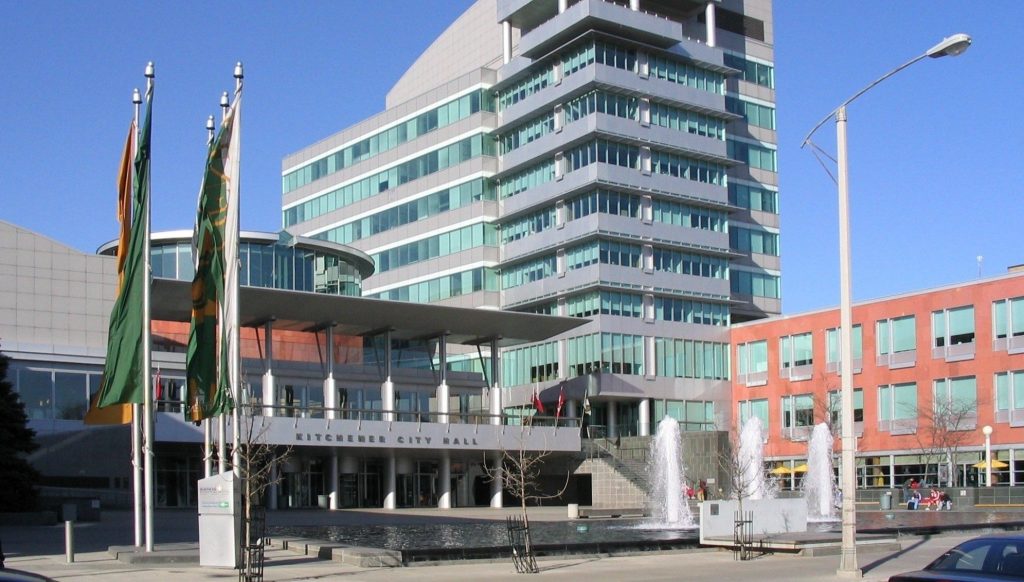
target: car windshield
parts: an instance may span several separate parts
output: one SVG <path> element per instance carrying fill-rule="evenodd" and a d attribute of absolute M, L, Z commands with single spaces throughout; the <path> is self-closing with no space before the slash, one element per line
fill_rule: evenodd
<path fill-rule="evenodd" d="M 929 565 L 925 570 L 940 571 L 976 572 L 1024 577 L 1024 540 L 1006 539 L 975 539 L 964 543 L 952 549 Z"/>

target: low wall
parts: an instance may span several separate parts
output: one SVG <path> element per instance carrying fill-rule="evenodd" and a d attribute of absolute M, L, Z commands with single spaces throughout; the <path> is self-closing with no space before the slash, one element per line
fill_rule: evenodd
<path fill-rule="evenodd" d="M 743 513 L 753 512 L 752 530 L 755 535 L 775 534 L 807 531 L 807 502 L 801 498 L 784 499 L 743 500 Z M 705 538 L 722 537 L 733 538 L 739 502 L 735 500 L 721 500 L 719 501 L 705 501 L 700 504 L 700 537 L 702 544 Z"/>

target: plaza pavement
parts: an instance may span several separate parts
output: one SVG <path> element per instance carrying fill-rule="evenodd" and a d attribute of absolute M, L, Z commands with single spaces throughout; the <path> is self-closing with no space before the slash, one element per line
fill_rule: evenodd
<path fill-rule="evenodd" d="M 106 581 L 219 580 L 238 579 L 235 570 L 202 567 L 186 564 L 127 564 L 117 560 L 105 550 L 111 545 L 131 545 L 133 528 L 130 512 L 104 511 L 101 522 L 76 524 L 76 561 L 68 564 L 64 554 L 64 526 L 0 526 L 0 534 L 8 568 L 34 573 L 57 580 Z M 838 556 L 805 557 L 789 555 L 770 555 L 743 562 L 734 560 L 732 552 L 712 550 L 653 552 L 623 556 L 580 556 L 539 559 L 540 579 L 603 581 L 608 580 L 711 580 L 718 582 L 765 580 L 778 581 L 837 580 Z M 419 582 L 462 580 L 522 580 L 509 560 L 463 562 L 398 568 L 364 569 L 302 555 L 273 546 L 266 553 L 265 579 L 269 581 L 341 580 L 364 581 L 415 580 Z M 283 525 L 419 523 L 501 519 L 515 509 L 466 508 L 440 512 L 436 509 L 401 511 L 281 511 L 268 514 L 268 525 Z M 864 581 L 886 580 L 892 574 L 920 568 L 955 544 L 984 532 L 975 532 L 928 536 L 903 536 L 900 551 L 859 550 L 859 564 L 864 570 Z M 194 546 L 198 537 L 195 511 L 161 510 L 155 514 L 157 552 L 185 544 Z M 565 507 L 531 508 L 531 521 L 566 520 Z"/>

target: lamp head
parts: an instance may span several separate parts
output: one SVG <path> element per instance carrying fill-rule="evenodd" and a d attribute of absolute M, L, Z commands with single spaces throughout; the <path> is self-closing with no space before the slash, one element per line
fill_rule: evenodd
<path fill-rule="evenodd" d="M 959 33 L 945 38 L 926 52 L 926 55 L 933 58 L 937 58 L 945 56 L 958 56 L 967 50 L 971 44 L 972 40 L 970 35 Z"/>
<path fill-rule="evenodd" d="M 985 436 L 989 436 L 992 434 L 993 430 L 991 426 L 987 425 L 982 428 L 982 431 Z"/>

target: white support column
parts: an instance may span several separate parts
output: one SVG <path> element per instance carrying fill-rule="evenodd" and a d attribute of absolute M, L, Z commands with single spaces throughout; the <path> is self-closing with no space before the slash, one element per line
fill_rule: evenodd
<path fill-rule="evenodd" d="M 391 378 L 391 331 L 384 331 L 385 343 L 385 347 L 384 351 L 385 355 L 385 380 L 382 385 L 381 389 L 382 407 L 384 412 L 383 417 L 383 421 L 391 421 L 395 420 L 394 409 L 395 411 L 395 394 L 394 385 Z M 393 458 L 391 462 L 393 465 Z"/>
<path fill-rule="evenodd" d="M 714 3 L 715 2 L 709 1 L 705 8 L 706 32 L 706 46 L 713 47 L 717 46 L 716 33 L 716 13 Z"/>
<path fill-rule="evenodd" d="M 630 9 L 634 11 L 639 11 L 640 9 L 640 0 L 630 0 Z"/>
<path fill-rule="evenodd" d="M 325 379 L 323 387 L 324 395 L 324 405 L 326 409 L 325 419 L 334 419 L 338 417 L 337 411 L 338 405 L 338 396 L 335 379 L 333 374 L 334 370 L 334 334 L 333 329 L 334 325 L 332 321 L 332 324 L 326 327 L 325 331 L 327 338 L 327 376 Z M 334 467 L 336 471 L 336 455 L 334 458 Z"/>
<path fill-rule="evenodd" d="M 440 382 L 436 390 L 436 394 L 438 418 L 438 422 L 445 424 L 450 423 L 450 391 L 447 381 L 447 334 L 445 333 L 438 338 L 439 368 Z"/>
<path fill-rule="evenodd" d="M 577 401 L 572 399 L 566 400 L 566 412 L 565 414 L 566 418 L 578 418 Z"/>
<path fill-rule="evenodd" d="M 329 509 L 334 510 L 339 509 L 339 493 L 340 483 L 339 466 L 338 449 L 331 449 L 330 454 L 329 476 L 330 480 L 330 485 L 328 489 L 329 503 Z"/>
<path fill-rule="evenodd" d="M 1009 456 L 1008 461 L 1010 466 L 1009 471 L 1009 486 L 1012 487 L 1016 486 L 1015 473 L 1015 448 L 1010 448 L 1008 452 Z"/>
<path fill-rule="evenodd" d="M 438 501 L 438 509 L 451 509 L 451 471 L 450 452 L 446 450 L 441 452 L 441 457 L 439 461 L 438 484 L 438 490 L 439 494 Z"/>
<path fill-rule="evenodd" d="M 650 399 L 644 398 L 639 401 L 638 413 L 639 421 L 639 436 L 643 437 L 650 436 L 650 428 L 651 424 L 650 411 Z"/>
<path fill-rule="evenodd" d="M 607 403 L 607 434 L 608 438 L 612 439 L 616 438 L 618 433 L 617 424 L 617 403 L 610 399 Z"/>
<path fill-rule="evenodd" d="M 503 39 L 502 37 L 503 53 L 503 63 L 506 64 L 510 62 L 512 55 L 512 39 L 511 24 L 507 21 L 502 21 L 502 31 Z"/>
<path fill-rule="evenodd" d="M 271 417 L 275 416 L 275 407 L 277 402 L 274 382 L 273 365 L 273 320 L 264 323 L 264 333 L 265 353 L 264 364 L 265 370 L 262 380 L 262 389 L 263 415 Z"/>
<path fill-rule="evenodd" d="M 396 471 L 396 458 L 392 451 L 385 460 L 384 493 L 384 500 L 383 509 L 392 510 L 396 509 L 397 494 L 396 487 L 397 482 Z"/>
<path fill-rule="evenodd" d="M 502 421 L 501 416 L 503 412 L 501 381 L 501 372 L 498 343 L 496 339 L 492 339 L 490 343 L 491 357 L 491 376 L 490 403 L 491 424 L 496 425 L 501 425 Z"/>
<path fill-rule="evenodd" d="M 558 12 L 561 13 L 565 12 L 568 8 L 568 0 L 558 0 Z"/>
<path fill-rule="evenodd" d="M 491 482 L 491 494 L 490 507 L 498 509 L 503 508 L 503 489 L 502 484 L 503 480 L 502 455 L 500 452 L 496 452 L 491 462 L 496 464 L 492 473 L 493 479 Z"/>

